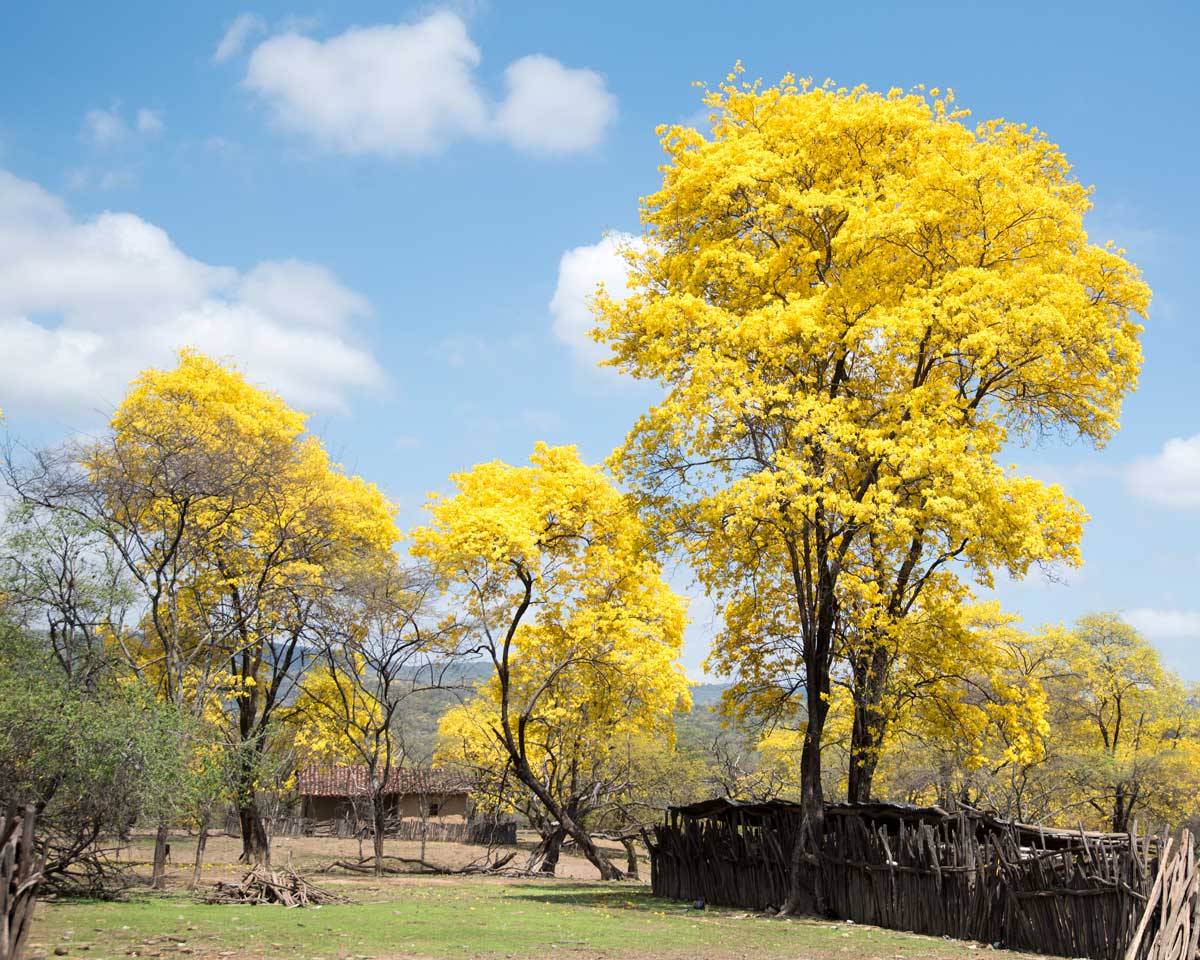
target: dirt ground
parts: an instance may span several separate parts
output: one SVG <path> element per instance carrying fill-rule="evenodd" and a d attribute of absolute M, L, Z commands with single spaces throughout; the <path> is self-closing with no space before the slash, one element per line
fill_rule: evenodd
<path fill-rule="evenodd" d="M 370 839 L 360 845 L 356 840 L 326 837 L 277 837 L 271 839 L 271 861 L 276 865 L 290 864 L 299 872 L 305 874 L 322 873 L 338 860 L 354 861 L 372 855 Z M 241 845 L 240 837 L 215 834 L 208 838 L 202 881 L 236 879 L 244 873 L 245 867 L 239 860 Z M 490 855 L 487 847 L 458 843 L 428 842 L 425 851 L 425 860 L 441 869 L 458 870 L 485 859 Z M 197 837 L 179 830 L 171 835 L 167 879 L 168 889 L 182 888 L 190 881 Z M 130 843 L 117 849 L 115 859 L 133 866 L 136 873 L 150 873 L 154 842 L 152 834 L 135 832 Z M 567 879 L 592 880 L 599 878 L 596 868 L 568 847 L 560 858 L 556 876 Z M 537 842 L 537 834 L 531 831 L 520 831 L 516 847 L 494 847 L 490 853 L 493 859 L 511 850 L 517 853 L 508 866 L 522 869 Z M 385 843 L 384 856 L 415 860 L 421 857 L 420 842 L 388 839 Z M 620 844 L 600 841 L 615 863 L 624 870 L 626 861 L 624 848 Z M 649 860 L 644 858 L 639 862 L 642 880 L 649 879 Z M 348 872 L 334 868 L 329 875 L 331 879 L 351 876 Z M 419 866 L 411 865 L 413 872 L 421 872 Z"/>

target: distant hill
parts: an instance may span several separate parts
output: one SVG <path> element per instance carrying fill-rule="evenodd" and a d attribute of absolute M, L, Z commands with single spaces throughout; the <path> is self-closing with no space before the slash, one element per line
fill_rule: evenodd
<path fill-rule="evenodd" d="M 693 686 L 691 690 L 694 707 L 707 707 L 719 704 L 723 694 L 731 685 L 727 683 L 703 683 Z"/>
<path fill-rule="evenodd" d="M 427 762 L 436 747 L 438 722 L 445 712 L 469 695 L 472 687 L 490 676 L 492 667 L 489 663 L 480 662 L 457 665 L 448 679 L 456 683 L 457 689 L 427 691 L 412 695 L 405 701 L 400 724 L 406 743 L 406 754 L 417 762 Z M 679 715 L 676 720 L 677 740 L 682 749 L 705 750 L 722 732 L 721 718 L 716 711 L 724 691 L 730 685 L 721 683 L 702 683 L 691 688 L 693 707 L 689 713 Z"/>
<path fill-rule="evenodd" d="M 693 703 L 692 710 L 688 713 L 678 715 L 676 719 L 677 742 L 681 750 L 700 752 L 706 751 L 723 732 L 722 719 L 718 711 L 723 693 L 730 684 L 714 683 L 705 683 L 694 686 L 691 691 Z"/>

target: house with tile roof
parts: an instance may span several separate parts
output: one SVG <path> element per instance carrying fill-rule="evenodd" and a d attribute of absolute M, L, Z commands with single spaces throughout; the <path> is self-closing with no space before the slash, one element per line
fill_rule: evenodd
<path fill-rule="evenodd" d="M 384 792 L 384 802 L 388 818 L 416 819 L 425 818 L 453 822 L 465 821 L 468 814 L 471 784 L 462 774 L 419 767 L 404 767 L 391 770 Z M 300 769 L 297 788 L 301 798 L 301 815 L 312 820 L 329 820 L 343 818 L 357 811 L 361 816 L 370 792 L 369 773 L 367 766 L 333 766 L 311 765 Z"/>

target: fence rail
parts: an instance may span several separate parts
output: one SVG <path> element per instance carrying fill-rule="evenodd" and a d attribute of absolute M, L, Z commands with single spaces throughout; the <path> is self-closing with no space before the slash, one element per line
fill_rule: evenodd
<path fill-rule="evenodd" d="M 1015 949 L 1097 960 L 1195 960 L 1200 939 L 1200 875 L 1193 837 L 1185 830 L 1178 843 L 1166 837 L 1037 830 L 969 812 L 914 817 L 911 810 L 885 818 L 876 804 L 874 815 L 845 808 L 826 816 L 823 837 L 806 859 L 815 864 L 828 913 L 841 919 L 927 934 L 996 943 Z M 658 829 L 652 849 L 652 887 L 657 895 L 755 909 L 780 906 L 788 899 L 791 858 L 799 817 L 791 805 L 726 805 L 694 817 L 673 809 Z"/>

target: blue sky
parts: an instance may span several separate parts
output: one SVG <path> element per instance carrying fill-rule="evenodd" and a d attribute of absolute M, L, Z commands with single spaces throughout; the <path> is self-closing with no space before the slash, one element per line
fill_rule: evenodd
<path fill-rule="evenodd" d="M 883 89 L 920 83 L 952 87 L 978 119 L 1000 116 L 1045 128 L 1096 191 L 1091 233 L 1126 246 L 1154 290 L 1141 389 L 1127 402 L 1120 435 L 1103 451 L 1052 444 L 1013 453 L 1023 469 L 1065 485 L 1093 514 L 1084 541 L 1085 567 L 1054 584 L 1037 575 L 997 591 L 1030 624 L 1071 619 L 1088 610 L 1122 609 L 1189 679 L 1200 679 L 1200 412 L 1195 394 L 1200 352 L 1197 192 L 1194 183 L 1200 101 L 1191 67 L 1200 18 L 1187 3 L 888 4 L 470 3 L 444 6 L 362 2 L 308 6 L 300 3 L 41 3 L 8 7 L 0 37 L 0 404 L 14 435 L 40 442 L 96 427 L 141 365 L 169 362 L 171 348 L 186 342 L 237 360 L 252 378 L 314 413 L 314 427 L 346 466 L 378 482 L 400 502 L 403 523 L 416 522 L 426 491 L 445 487 L 447 474 L 488 458 L 524 459 L 535 440 L 576 443 L 592 461 L 606 457 L 651 395 L 593 366 L 596 354 L 581 339 L 584 293 L 598 279 L 620 279 L 605 232 L 637 232 L 637 199 L 655 188 L 661 157 L 654 126 L 700 115 L 698 80 L 717 82 L 740 57 L 749 75 L 774 80 L 788 71 Z M 685 658 L 693 672 L 706 649 L 710 616 L 698 604 Z"/>

